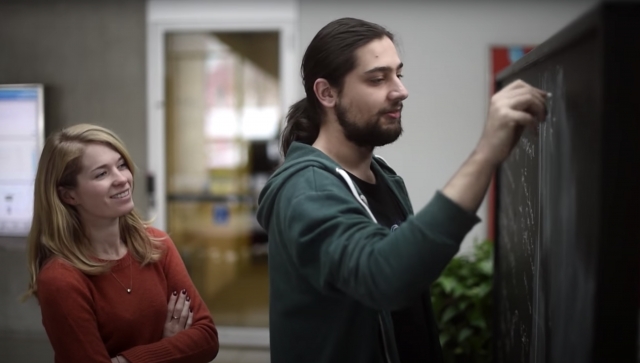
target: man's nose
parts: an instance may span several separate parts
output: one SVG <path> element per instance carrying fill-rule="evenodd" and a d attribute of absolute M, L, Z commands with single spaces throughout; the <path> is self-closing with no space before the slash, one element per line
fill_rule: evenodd
<path fill-rule="evenodd" d="M 391 93 L 390 91 L 390 99 L 393 101 L 400 101 L 404 100 L 409 97 L 408 96 L 408 91 L 400 80 L 398 79 L 396 87 Z"/>

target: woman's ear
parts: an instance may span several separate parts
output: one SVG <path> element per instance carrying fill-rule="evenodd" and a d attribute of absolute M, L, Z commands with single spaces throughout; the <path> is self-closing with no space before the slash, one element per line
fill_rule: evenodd
<path fill-rule="evenodd" d="M 63 187 L 58 187 L 58 194 L 62 202 L 66 204 L 74 206 L 78 204 L 78 202 L 75 194 L 74 191 Z"/>
<path fill-rule="evenodd" d="M 314 83 L 314 92 L 317 98 L 322 105 L 328 108 L 333 108 L 337 101 L 337 92 L 331 86 L 327 80 L 322 78 L 318 78 Z"/>

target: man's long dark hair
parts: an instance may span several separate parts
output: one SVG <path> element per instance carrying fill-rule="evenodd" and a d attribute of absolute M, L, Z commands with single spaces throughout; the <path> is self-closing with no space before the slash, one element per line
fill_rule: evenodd
<path fill-rule="evenodd" d="M 323 110 L 321 105 L 314 92 L 314 82 L 320 78 L 326 79 L 331 86 L 341 90 L 345 76 L 355 68 L 356 64 L 355 54 L 356 50 L 372 41 L 386 37 L 393 41 L 394 35 L 381 26 L 364 20 L 352 18 L 341 18 L 328 24 L 319 31 L 309 45 L 302 59 L 301 74 L 306 97 L 291 106 L 286 117 L 286 124 L 282 133 L 281 146 L 282 153 L 286 155 L 292 142 L 296 141 L 312 145 L 318 137 Z"/>

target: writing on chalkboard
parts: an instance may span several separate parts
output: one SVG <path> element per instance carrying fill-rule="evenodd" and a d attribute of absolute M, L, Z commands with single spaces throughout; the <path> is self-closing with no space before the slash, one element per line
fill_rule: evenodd
<path fill-rule="evenodd" d="M 505 348 L 506 355 L 513 354 L 512 349 L 519 350 L 523 361 L 540 361 L 537 355 L 546 350 L 546 329 L 547 314 L 545 300 L 545 266 L 543 266 L 544 240 L 550 240 L 551 230 L 543 227 L 552 225 L 553 214 L 545 213 L 545 207 L 553 204 L 552 198 L 562 198 L 565 204 L 571 204 L 571 192 L 563 190 L 560 197 L 552 179 L 558 171 L 548 166 L 558 162 L 558 157 L 570 157 L 570 138 L 569 122 L 564 102 L 565 96 L 564 71 L 562 67 L 556 66 L 539 73 L 536 86 L 552 94 L 547 100 L 547 118 L 538 128 L 527 128 L 501 169 L 500 180 L 499 236 L 501 253 L 501 271 L 504 275 L 499 294 L 501 300 L 505 305 L 499 316 L 500 330 L 511 333 Z M 562 173 L 572 173 L 569 161 L 569 165 L 559 164 Z M 527 310 L 509 307 L 511 303 Z M 564 178 L 570 183 L 572 178 Z"/>
<path fill-rule="evenodd" d="M 639 336 L 638 324 L 640 251 L 637 226 L 640 216 L 637 206 L 640 199 L 638 172 L 640 161 L 640 111 L 638 107 L 640 76 L 640 4 L 603 2 L 559 33 L 533 50 L 498 76 L 497 90 L 518 79 L 552 94 L 547 101 L 548 114 L 545 121 L 537 129 L 527 128 L 510 156 L 500 167 L 497 178 L 495 289 L 496 318 L 494 327 L 496 362 L 550 363 L 631 362 L 638 358 Z"/>

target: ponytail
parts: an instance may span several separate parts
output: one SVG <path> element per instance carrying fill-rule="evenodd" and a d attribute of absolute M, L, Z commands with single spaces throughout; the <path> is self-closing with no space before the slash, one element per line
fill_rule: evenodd
<path fill-rule="evenodd" d="M 286 117 L 286 124 L 281 136 L 281 151 L 285 157 L 293 141 L 301 142 L 310 145 L 314 143 L 318 136 L 320 128 L 320 124 L 318 115 L 311 111 L 309 102 L 306 97 L 291 106 Z"/>

